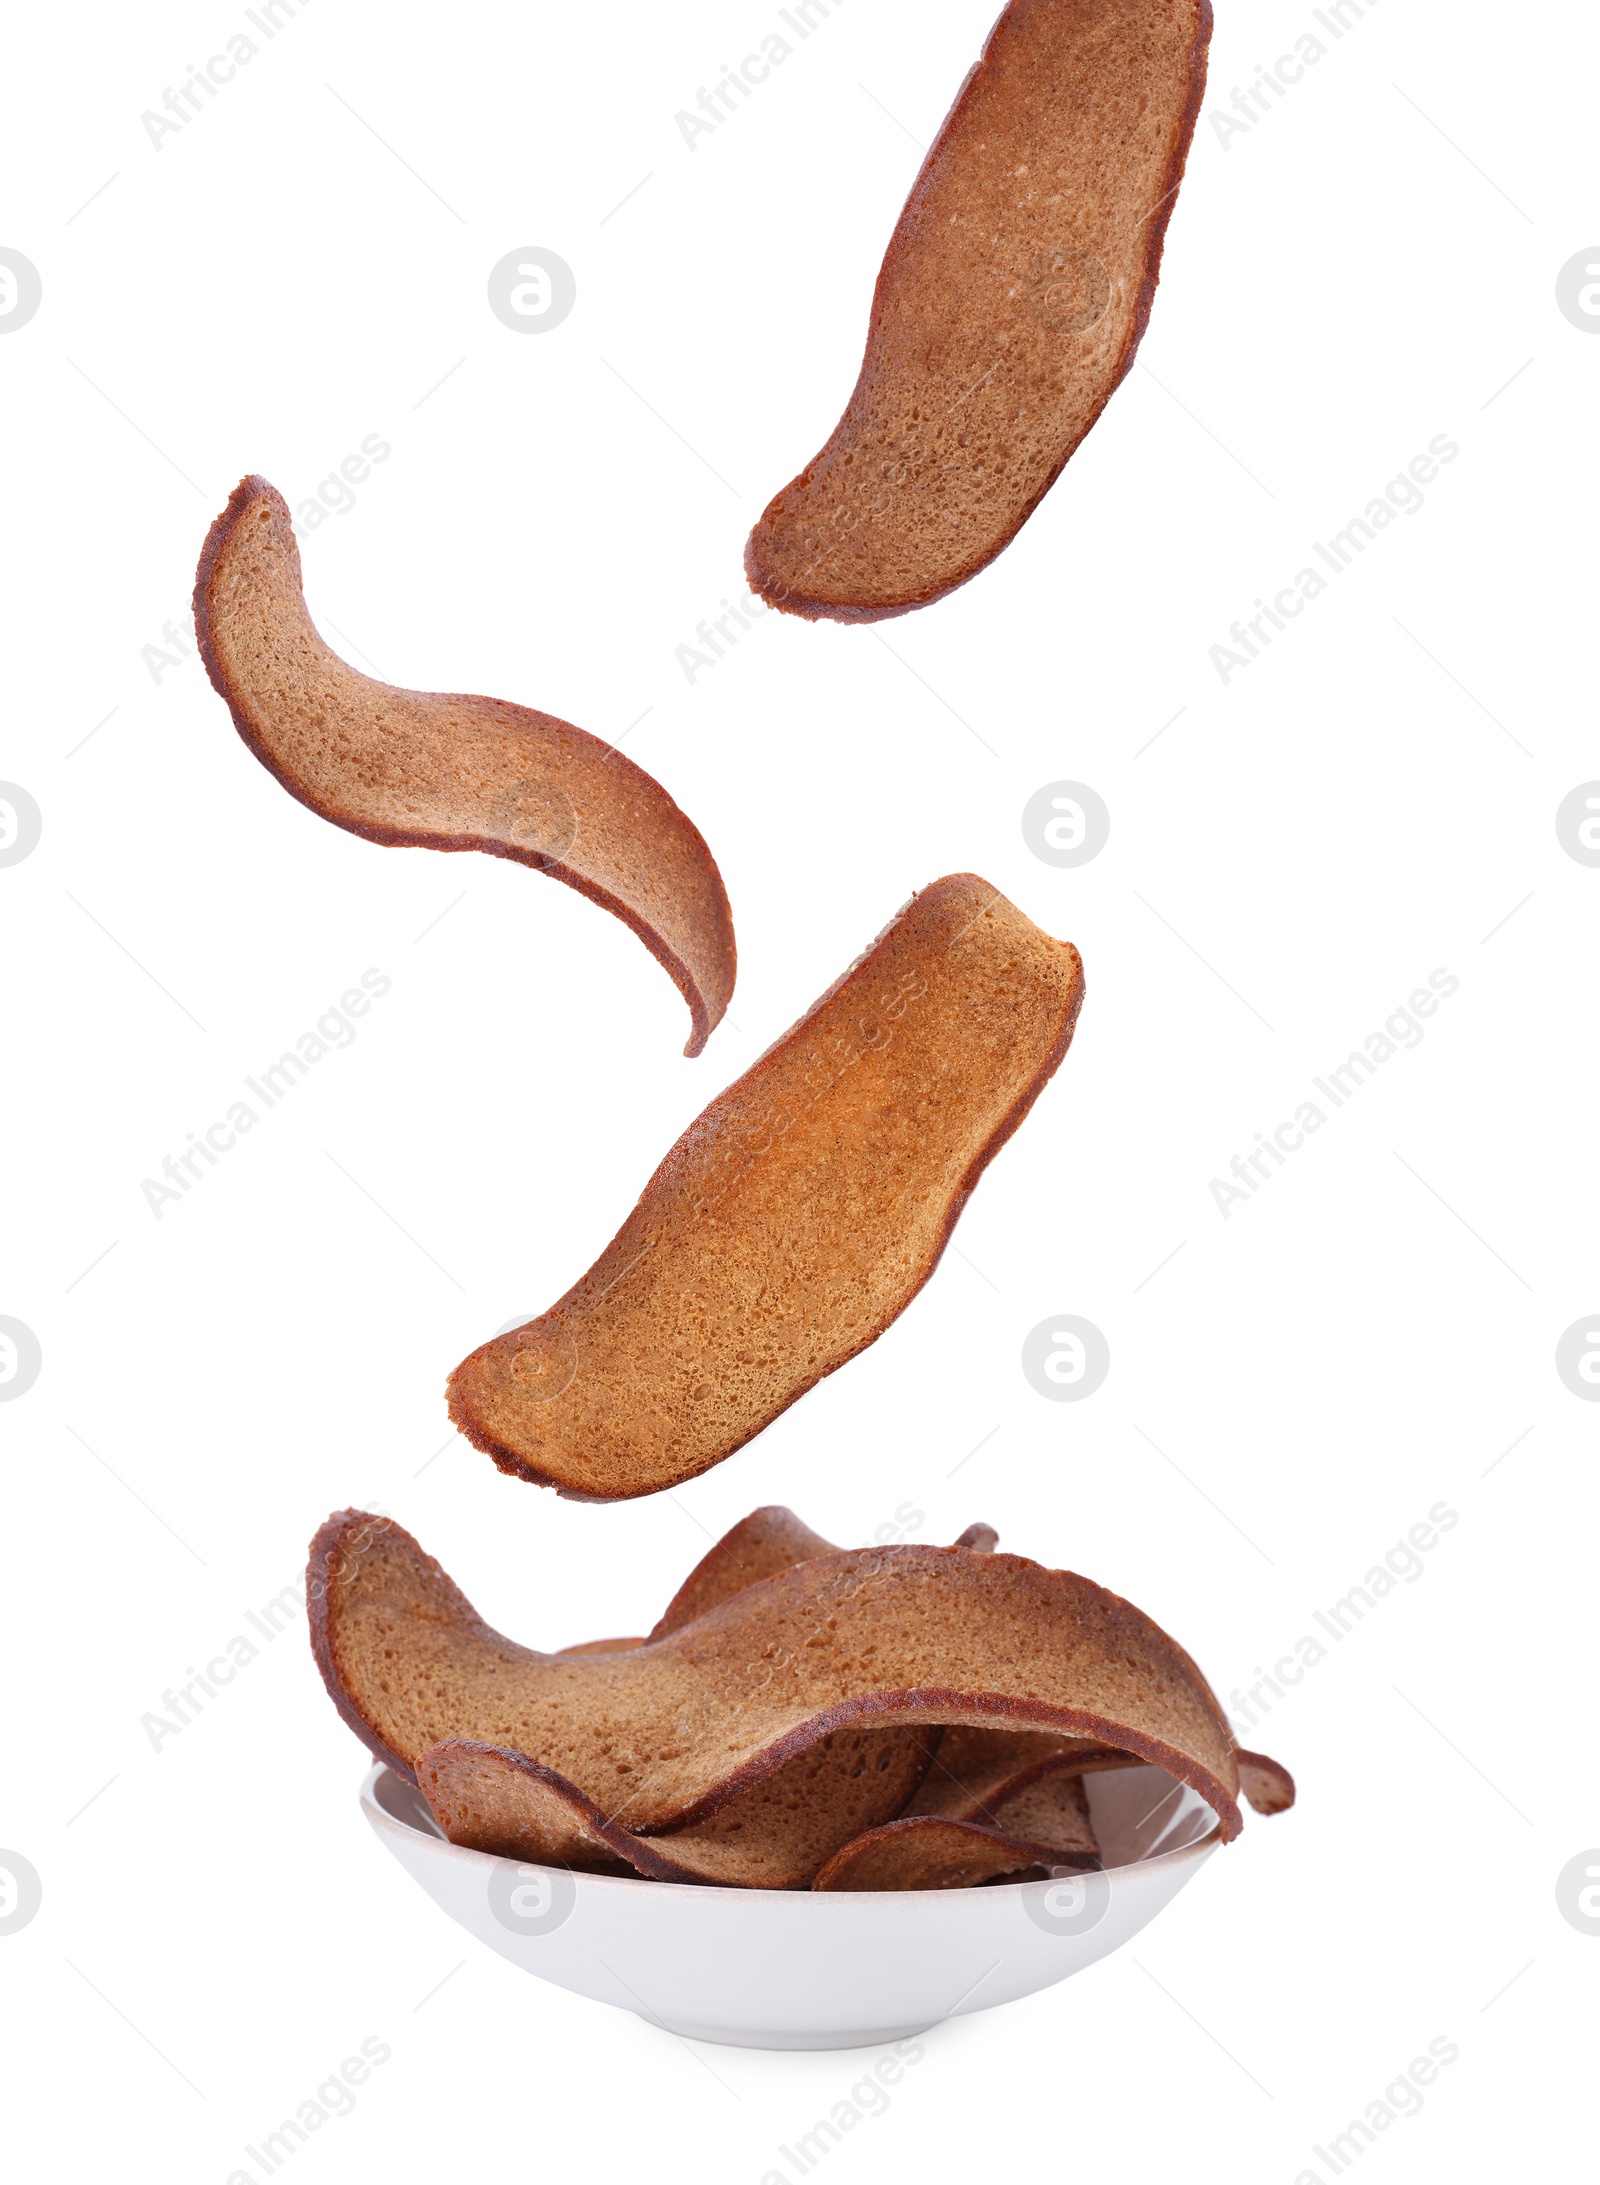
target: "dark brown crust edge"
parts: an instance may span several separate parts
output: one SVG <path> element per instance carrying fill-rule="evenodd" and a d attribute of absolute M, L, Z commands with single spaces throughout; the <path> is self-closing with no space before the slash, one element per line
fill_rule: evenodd
<path fill-rule="evenodd" d="M 866 1718 L 884 1726 L 918 1713 L 955 1720 L 974 1712 L 1003 1718 L 1019 1728 L 1055 1730 L 1109 1745 L 1162 1768 L 1194 1789 L 1217 1814 L 1224 1842 L 1234 1840 L 1244 1824 L 1235 1798 L 1209 1769 L 1159 1740 L 1086 1710 L 1061 1708 L 1042 1702 L 1023 1703 L 1007 1696 L 942 1687 L 921 1687 L 861 1695 L 818 1712 L 731 1771 L 652 1834 L 672 1834 L 716 1813 L 778 1766 L 837 1729 Z M 416 1783 L 415 1770 L 387 1744 L 345 1689 L 328 1620 L 328 1592 L 336 1558 L 355 1529 L 394 1523 L 354 1508 L 332 1514 L 312 1539 L 308 1565 L 307 1604 L 312 1648 L 328 1692 L 341 1717 L 373 1754 L 408 1782 Z M 438 1574 L 462 1603 L 464 1618 L 490 1639 L 519 1651 L 527 1651 L 487 1625 L 439 1563 L 406 1534 L 424 1567 Z M 1132 1610 L 1133 1605 L 1086 1579 L 1111 1604 Z M 1165 1635 L 1208 1693 L 1209 1689 L 1185 1651 Z M 952 1548 L 925 1551 L 946 1554 L 971 1552 Z"/>
<path fill-rule="evenodd" d="M 373 1754 L 406 1782 L 416 1785 L 414 1768 L 390 1747 L 350 1697 L 336 1661 L 329 1627 L 328 1602 L 330 1581 L 336 1574 L 334 1565 L 352 1532 L 362 1526 L 382 1526 L 386 1521 L 351 1506 L 328 1516 L 310 1543 L 306 1583 L 306 1599 L 311 1648 L 326 1690 L 341 1718 Z M 452 1583 L 434 1558 L 424 1558 L 448 1583 Z"/>
<path fill-rule="evenodd" d="M 769 503 L 746 540 L 744 566 L 751 589 L 772 607 L 810 621 L 826 619 L 849 624 L 867 624 L 907 614 L 946 597 L 978 575 L 1010 545 L 1044 499 L 1129 372 L 1150 320 L 1167 230 L 1203 100 L 1214 20 L 1211 0 L 1200 0 L 1198 32 L 1190 49 L 1188 89 L 1171 158 L 1162 178 L 1165 186 L 1149 236 L 1144 272 L 1132 325 L 1117 370 L 1077 439 L 1068 447 L 1008 532 L 955 576 L 897 604 L 860 606 L 799 593 L 763 569 L 757 550 L 758 533 L 782 494 L 807 481 L 823 449 Z M 1007 9 L 991 28 L 980 56 L 965 79 L 924 160 L 893 231 L 875 288 L 862 364 L 839 424 L 863 389 L 872 348 L 872 326 L 885 273 L 904 253 L 901 231 L 949 134 L 959 122 L 987 58 L 989 47 Z"/>
<path fill-rule="evenodd" d="M 664 968 L 684 998 L 691 1015 L 691 1037 L 684 1050 L 685 1057 L 697 1058 L 725 1011 L 737 976 L 737 955 L 730 904 L 714 857 L 700 832 L 659 782 L 605 741 L 563 720 L 560 725 L 667 799 L 699 847 L 716 884 L 719 908 L 725 920 L 730 962 L 729 992 L 714 1016 L 693 972 L 659 933 L 626 904 L 560 860 L 481 836 L 425 834 L 372 827 L 328 811 L 311 801 L 279 769 L 270 753 L 255 735 L 223 667 L 213 637 L 210 585 L 218 558 L 249 508 L 274 489 L 264 477 L 254 473 L 241 480 L 208 532 L 197 569 L 192 604 L 199 650 L 213 687 L 228 706 L 235 728 L 251 753 L 289 795 L 323 820 L 378 846 L 425 848 L 445 852 L 480 852 L 521 863 L 567 885 L 626 925 Z M 468 698 L 497 705 L 514 704 L 463 693 L 417 693 L 423 696 Z M 514 710 L 532 714 L 535 709 L 514 706 Z"/>
<path fill-rule="evenodd" d="M 1082 963 L 1075 948 L 1076 975 L 1061 1032 L 1036 1073 L 971 1162 L 955 1193 L 926 1271 L 894 1311 L 839 1360 L 807 1380 L 757 1420 L 748 1431 L 693 1468 L 661 1483 L 604 1496 L 572 1485 L 525 1460 L 475 1419 L 458 1393 L 458 1377 L 476 1353 L 471 1353 L 452 1373 L 447 1384 L 447 1413 L 458 1431 L 508 1475 L 554 1489 L 565 1498 L 594 1505 L 636 1499 L 686 1483 L 737 1453 L 815 1386 L 861 1354 L 902 1316 L 937 1270 L 958 1221 L 983 1172 L 1022 1123 L 1070 1048 L 1086 989 Z M 754 1075 L 771 1057 L 793 1045 L 816 1014 L 912 907 L 910 902 L 864 954 L 734 1084 Z M 940 889 L 972 880 L 989 887 L 976 875 L 956 873 L 934 882 L 911 899 L 912 903 Z M 691 1123 L 661 1162 L 640 1195 L 641 1202 L 695 1125 Z M 546 1311 L 554 1311 L 572 1295 L 576 1284 Z"/>

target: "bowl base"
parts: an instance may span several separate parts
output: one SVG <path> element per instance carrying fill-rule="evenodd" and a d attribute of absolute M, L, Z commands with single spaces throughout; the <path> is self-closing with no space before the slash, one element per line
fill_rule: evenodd
<path fill-rule="evenodd" d="M 684 2039 L 713 2044 L 774 2051 L 822 2051 L 858 2049 L 885 2046 L 926 2033 L 931 2025 L 922 2023 L 864 2031 L 860 2029 L 825 2032 L 772 2029 L 738 2030 L 704 2026 L 636 2013 L 644 2023 Z"/>

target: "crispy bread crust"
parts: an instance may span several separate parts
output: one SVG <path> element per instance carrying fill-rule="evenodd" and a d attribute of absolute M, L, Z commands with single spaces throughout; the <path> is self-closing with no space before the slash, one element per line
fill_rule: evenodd
<path fill-rule="evenodd" d="M 736 954 L 730 909 L 716 864 L 699 831 L 657 782 L 614 748 L 572 725 L 527 708 L 462 693 L 403 693 L 406 697 L 456 706 L 490 707 L 503 717 L 507 734 L 547 738 L 552 726 L 616 770 L 616 778 L 657 806 L 662 825 L 674 832 L 698 864 L 711 910 L 696 932 L 693 964 L 631 902 L 603 884 L 578 861 L 533 849 L 489 832 L 421 830 L 382 825 L 312 796 L 295 776 L 284 751 L 265 738 L 237 666 L 219 640 L 218 587 L 226 559 L 254 509 L 266 502 L 287 528 L 288 507 L 266 479 L 253 474 L 241 480 L 208 533 L 197 569 L 193 605 L 199 648 L 213 685 L 227 704 L 237 730 L 249 750 L 291 796 L 324 819 L 379 846 L 422 847 L 448 852 L 479 851 L 522 864 L 562 882 L 626 924 L 667 971 L 689 1007 L 693 1029 L 684 1054 L 697 1057 L 726 1009 L 736 977 Z M 290 533 L 288 540 L 295 589 L 303 592 L 298 552 Z M 370 680 L 347 668 L 353 697 Z M 558 771 L 559 753 L 546 753 L 543 763 Z"/>
<path fill-rule="evenodd" d="M 915 265 L 917 217 L 947 161 L 960 156 L 961 140 L 984 84 L 984 74 L 995 39 L 1026 8 L 1038 5 L 1038 0 L 1013 0 L 991 29 L 977 64 L 970 70 L 924 160 L 890 240 L 875 288 L 867 341 L 858 378 L 838 427 L 818 455 L 774 498 L 748 536 L 743 560 L 751 589 L 774 607 L 808 620 L 829 619 L 847 623 L 871 623 L 905 614 L 949 595 L 976 576 L 1009 545 L 1045 497 L 1130 370 L 1149 321 L 1167 229 L 1203 99 L 1213 15 L 1210 0 L 1199 0 L 1197 34 L 1188 52 L 1185 81 L 1172 148 L 1146 235 L 1142 274 L 1130 324 L 1089 416 L 1002 534 L 977 545 L 962 568 L 941 580 L 912 588 L 904 598 L 888 603 L 867 602 L 805 590 L 784 580 L 762 558 L 763 534 L 785 522 L 784 497 L 810 485 L 822 458 L 840 445 L 846 419 L 870 389 L 880 340 L 888 338 L 879 321 L 880 308 L 887 312 L 891 282 L 906 267 Z"/>

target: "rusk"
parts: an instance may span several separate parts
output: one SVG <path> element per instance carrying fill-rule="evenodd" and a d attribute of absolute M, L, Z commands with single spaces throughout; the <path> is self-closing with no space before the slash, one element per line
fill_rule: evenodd
<path fill-rule="evenodd" d="M 981 1171 L 1020 1123 L 1067 1051 L 1083 995 L 1082 965 L 1075 948 L 1044 933 L 983 879 L 958 873 L 919 892 L 841 979 L 682 1135 L 595 1266 L 543 1315 L 480 1346 L 452 1374 L 447 1395 L 454 1424 L 504 1470 L 589 1501 L 633 1497 L 675 1485 L 720 1462 L 884 1331 L 929 1279 Z"/>
<path fill-rule="evenodd" d="M 625 922 L 666 969 L 688 1003 L 693 1027 L 685 1053 L 696 1056 L 726 1009 L 737 971 L 732 919 L 719 871 L 702 837 L 659 783 L 603 741 L 551 715 L 491 698 L 400 689 L 362 675 L 332 652 L 312 623 L 304 601 L 298 548 L 285 500 L 265 479 L 244 478 L 207 536 L 195 580 L 194 609 L 200 652 L 246 746 L 292 795 L 324 819 L 378 844 L 482 852 L 520 862 L 566 883 Z"/>
<path fill-rule="evenodd" d="M 874 292 L 865 356 L 846 411 L 823 449 L 773 500 L 750 534 L 745 559 L 751 586 L 773 606 L 806 617 L 869 622 L 925 605 L 970 579 L 1007 545 L 1048 490 L 1129 369 L 1149 316 L 1167 227 L 1201 101 L 1212 16 L 1209 0 L 1011 0 L 926 157 L 890 242 Z"/>

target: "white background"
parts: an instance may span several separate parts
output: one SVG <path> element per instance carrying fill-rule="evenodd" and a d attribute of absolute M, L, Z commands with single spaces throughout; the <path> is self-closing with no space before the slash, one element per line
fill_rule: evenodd
<path fill-rule="evenodd" d="M 295 2159 L 295 2178 L 480 2172 L 759 2181 L 871 2059 L 691 2050 L 633 2017 L 546 1988 L 467 1942 L 382 1853 L 355 1806 L 366 1757 L 327 1705 L 297 1625 L 157 1752 L 140 1719 L 300 1572 L 307 1537 L 331 1507 L 377 1504 L 414 1530 L 496 1624 L 539 1646 L 647 1627 L 714 1533 L 766 1500 L 853 1544 L 910 1504 L 935 1542 L 982 1516 L 1011 1547 L 1126 1592 L 1190 1647 L 1224 1695 L 1278 1657 L 1441 1499 L 1460 1523 L 1251 1736 L 1297 1773 L 1299 1810 L 1252 1826 L 1138 1942 L 1073 1984 L 939 2029 L 892 2102 L 828 2156 L 828 2176 L 963 2179 L 994 2167 L 1287 2184 L 1439 2034 L 1461 2058 L 1363 2160 L 1363 2176 L 1561 2175 L 1587 2060 L 1579 2003 L 1600 1946 L 1557 1913 L 1556 1873 L 1597 1839 L 1590 1655 L 1597 1413 L 1557 1379 L 1556 1338 L 1594 1306 L 1595 872 L 1562 853 L 1555 806 L 1599 770 L 1592 656 L 1595 341 L 1556 309 L 1557 270 L 1597 236 L 1589 12 L 1377 4 L 1262 121 L 1223 145 L 1209 116 L 1315 23 L 1304 5 L 1220 6 L 1208 94 L 1140 363 L 1021 538 L 951 600 L 873 631 L 768 618 L 691 687 L 674 650 L 735 595 L 750 521 L 827 435 L 853 382 L 876 265 L 919 158 L 989 25 L 994 0 L 848 0 L 719 131 L 686 149 L 673 114 L 779 23 L 768 1 L 590 10 L 314 4 L 158 151 L 139 116 L 245 21 L 209 4 L 15 19 L 2 236 L 41 269 L 43 308 L 0 347 L 7 417 L 5 774 L 42 808 L 40 848 L 2 872 L 9 1158 L 1 1308 L 38 1332 L 45 1367 L 4 1423 L 6 1671 L 0 1839 L 43 1876 L 40 1916 L 0 1944 L 8 2130 L 28 2175 L 223 2181 L 366 2035 L 394 2059 Z M 838 973 L 916 885 L 969 867 L 1084 952 L 1089 993 L 1071 1056 L 979 1189 L 940 1273 L 891 1332 L 728 1463 L 670 1497 L 590 1509 L 507 1479 L 447 1429 L 441 1383 L 468 1348 L 581 1273 L 678 1130 Z M 371 433 L 393 453 L 303 547 L 309 604 L 333 642 L 395 683 L 517 698 L 626 742 L 707 834 L 733 899 L 742 968 L 730 1018 L 691 1064 L 680 997 L 622 925 L 520 867 L 362 844 L 292 803 L 245 751 L 193 653 L 155 677 L 143 651 L 182 629 L 203 534 L 240 474 L 260 470 L 297 504 Z M 370 965 L 394 982 L 360 1030 L 158 1221 L 140 1187 Z M 1224 688 L 1207 652 L 1440 433 L 1460 457 L 1269 652 Z M 1425 1032 L 1226 1221 L 1208 1187 L 1440 966 L 1461 982 Z M 1091 783 L 1112 811 L 1110 846 L 1081 870 L 1050 869 L 1022 841 L 1023 802 L 1059 778 Z M 1089 1402 L 1048 1405 L 1021 1376 L 1023 1336 L 1060 1311 L 1106 1331 L 1112 1374 Z M 531 243 L 571 263 L 579 300 L 562 328 L 523 338 L 487 310 L 489 266 Z"/>

